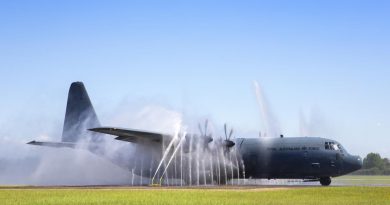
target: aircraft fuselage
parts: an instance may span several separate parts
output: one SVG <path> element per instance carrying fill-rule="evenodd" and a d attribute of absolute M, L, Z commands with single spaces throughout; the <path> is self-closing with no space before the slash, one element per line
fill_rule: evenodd
<path fill-rule="evenodd" d="M 329 139 L 313 137 L 298 137 L 276 138 L 264 137 L 262 138 L 241 138 L 236 140 L 236 144 L 245 166 L 245 178 L 277 178 L 314 179 L 318 179 L 322 177 L 334 177 L 346 174 L 354 171 L 360 169 L 362 165 L 362 161 L 360 157 L 350 155 L 338 142 Z"/>

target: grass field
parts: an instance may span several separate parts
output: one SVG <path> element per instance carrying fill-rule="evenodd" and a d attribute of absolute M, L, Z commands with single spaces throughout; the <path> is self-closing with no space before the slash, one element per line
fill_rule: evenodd
<path fill-rule="evenodd" d="M 333 184 L 348 185 L 363 185 L 390 186 L 390 176 L 375 176 L 357 175 L 347 175 L 343 176 L 332 179 L 333 183 L 332 181 Z"/>
<path fill-rule="evenodd" d="M 139 205 L 148 204 L 191 204 L 195 205 L 204 204 L 230 204 L 234 205 L 245 204 L 311 204 L 319 205 L 324 204 L 341 204 L 345 205 L 368 204 L 390 204 L 390 187 L 318 187 L 284 188 L 276 187 L 274 188 L 256 188 L 234 189 L 163 189 L 159 188 L 155 189 L 109 188 L 90 189 L 90 188 L 64 188 L 59 189 L 53 188 L 48 189 L 34 188 L 29 189 L 25 188 L 18 188 L 14 189 L 6 188 L 0 189 L 0 204 L 5 205 L 39 205 L 54 204 L 59 205 L 68 204 L 135 204 Z"/>

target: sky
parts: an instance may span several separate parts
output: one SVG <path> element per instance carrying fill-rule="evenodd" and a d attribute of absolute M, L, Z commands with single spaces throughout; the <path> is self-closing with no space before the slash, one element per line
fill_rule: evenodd
<path fill-rule="evenodd" d="M 282 133 L 286 136 L 300 136 L 301 113 L 306 116 L 306 123 L 315 135 L 340 141 L 349 152 L 363 156 L 370 152 L 377 152 L 386 157 L 390 157 L 390 5 L 389 1 L 231 1 L 70 1 L 6 1 L 0 1 L 0 136 L 21 141 L 35 138 L 40 133 L 61 133 L 68 89 L 71 82 L 83 81 L 86 86 L 100 120 L 105 124 L 110 122 L 104 117 L 120 114 L 122 106 L 156 105 L 182 113 L 188 118 L 199 119 L 209 118 L 220 128 L 226 122 L 242 133 L 255 133 L 262 130 L 263 121 L 256 100 L 254 81 L 258 81 L 264 91 L 270 109 L 280 125 Z"/>

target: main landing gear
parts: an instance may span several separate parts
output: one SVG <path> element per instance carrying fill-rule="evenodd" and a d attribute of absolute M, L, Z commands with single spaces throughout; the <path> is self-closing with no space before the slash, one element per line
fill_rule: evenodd
<path fill-rule="evenodd" d="M 321 177 L 320 180 L 319 179 L 321 185 L 324 186 L 329 186 L 331 183 L 331 178 L 329 177 Z"/>

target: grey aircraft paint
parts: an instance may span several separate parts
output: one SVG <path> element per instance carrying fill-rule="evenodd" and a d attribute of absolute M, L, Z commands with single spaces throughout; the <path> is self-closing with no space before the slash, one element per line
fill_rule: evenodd
<path fill-rule="evenodd" d="M 231 163 L 231 172 L 226 170 L 226 164 L 224 168 L 220 162 L 209 167 L 211 171 L 203 171 L 204 181 L 216 181 L 220 184 L 225 184 L 227 179 L 236 178 L 300 179 L 319 181 L 323 185 L 331 184 L 331 178 L 350 173 L 363 167 L 361 157 L 350 155 L 338 142 L 329 139 L 314 137 L 281 137 L 279 138 L 264 137 L 260 138 L 236 138 L 234 142 L 229 139 L 222 141 L 216 141 L 215 145 L 222 148 L 224 155 L 241 160 L 236 160 L 236 164 Z M 80 144 L 88 144 L 84 148 L 95 154 L 106 158 L 121 167 L 143 176 L 150 177 L 156 171 L 158 162 L 161 158 L 164 150 L 172 136 L 156 133 L 135 130 L 101 127 L 86 90 L 82 82 L 74 82 L 70 86 L 61 142 L 44 142 L 32 141 L 27 144 L 54 147 L 80 148 Z M 114 139 L 137 144 L 135 152 L 143 155 L 129 156 L 114 155 L 115 157 L 107 156 L 101 144 L 105 134 L 118 136 Z M 213 151 L 208 148 L 208 144 L 213 141 L 212 137 L 205 133 L 203 137 L 196 137 L 186 134 L 181 155 L 185 155 L 199 148 L 203 152 L 210 152 L 208 156 L 218 155 L 218 149 Z M 188 183 L 192 182 L 194 177 L 189 174 L 180 177 Z M 150 163 L 150 169 L 140 169 L 140 161 Z M 196 165 L 190 159 L 186 170 L 192 170 Z M 167 172 L 176 174 L 176 168 L 168 167 Z M 204 148 L 192 146 L 197 142 Z M 216 174 L 218 169 L 219 176 L 213 178 Z M 199 169 L 198 171 L 198 184 L 199 182 Z M 162 170 L 157 170 L 160 174 Z"/>
<path fill-rule="evenodd" d="M 360 157 L 351 155 L 337 142 L 329 139 L 313 137 L 289 137 L 287 138 L 247 138 L 237 139 L 236 143 L 239 147 L 245 166 L 245 170 L 247 177 L 276 179 L 280 178 L 287 179 L 317 179 L 341 176 L 360 169 L 362 165 L 362 161 Z"/>

